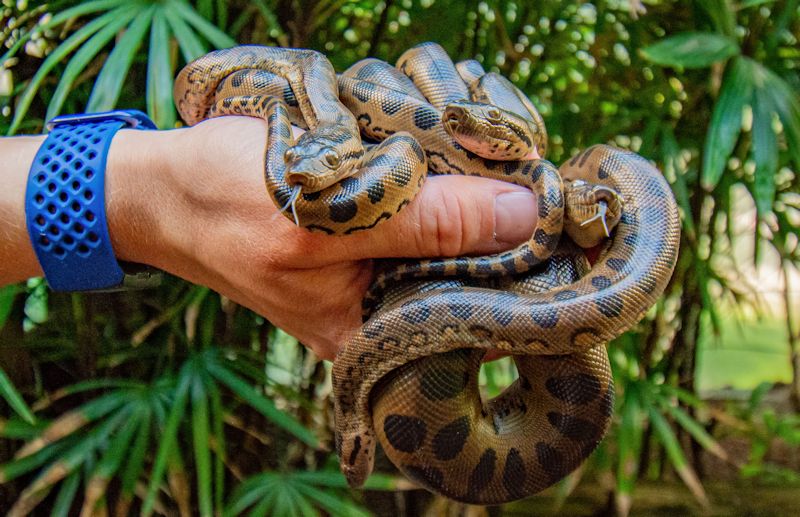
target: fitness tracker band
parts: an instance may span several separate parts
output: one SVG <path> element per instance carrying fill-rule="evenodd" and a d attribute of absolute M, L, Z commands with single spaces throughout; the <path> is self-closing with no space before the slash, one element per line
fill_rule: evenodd
<path fill-rule="evenodd" d="M 115 257 L 109 234 L 105 208 L 105 173 L 108 153 L 112 139 L 119 129 L 128 128 L 143 130 L 156 129 L 152 121 L 142 112 L 133 110 L 120 110 L 108 112 L 59 116 L 47 123 L 49 134 L 37 152 L 28 176 L 25 209 L 28 232 L 37 257 L 50 287 L 57 291 L 109 291 L 156 286 L 160 281 L 160 272 L 142 265 L 119 263 Z"/>

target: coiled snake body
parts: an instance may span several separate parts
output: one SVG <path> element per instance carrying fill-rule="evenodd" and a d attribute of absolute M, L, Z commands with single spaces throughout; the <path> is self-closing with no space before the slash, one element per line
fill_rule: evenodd
<path fill-rule="evenodd" d="M 376 440 L 404 473 L 430 489 L 465 502 L 491 504 L 520 498 L 546 488 L 578 466 L 600 442 L 613 409 L 613 390 L 605 344 L 638 322 L 662 293 L 676 261 L 679 233 L 677 209 L 670 188 L 657 169 L 637 155 L 604 145 L 592 146 L 556 169 L 547 160 L 493 161 L 464 148 L 475 144 L 493 157 L 505 145 L 513 156 L 528 156 L 528 148 L 470 134 L 447 109 L 460 103 L 480 101 L 497 81 L 487 74 L 472 61 L 454 65 L 437 45 L 423 44 L 402 55 L 396 68 L 376 60 L 361 61 L 338 78 L 339 96 L 365 137 L 379 141 L 342 177 L 328 180 L 320 190 L 301 189 L 295 205 L 301 225 L 332 233 L 345 233 L 373 226 L 403 207 L 420 187 L 427 168 L 438 174 L 474 174 L 525 185 L 538 195 L 539 219 L 531 240 L 511 251 L 487 257 L 439 259 L 389 264 L 382 269 L 368 298 L 365 324 L 340 352 L 333 366 L 337 450 L 343 471 L 352 485 L 360 486 L 372 470 Z M 340 115 L 332 68 L 322 77 L 305 65 L 288 75 L 274 62 L 302 64 L 296 50 L 243 47 L 211 54 L 187 66 L 176 81 L 176 99 L 184 119 L 191 123 L 208 116 L 237 113 L 266 117 L 270 123 L 265 166 L 268 191 L 281 207 L 298 191 L 290 173 L 314 175 L 293 167 L 289 120 L 310 127 L 299 142 L 306 156 L 322 161 L 330 148 L 341 158 L 345 145 L 355 148 L 353 128 L 321 146 L 314 135 L 325 112 Z M 476 381 L 480 362 L 486 350 L 503 350 L 513 355 L 519 379 L 493 400 L 482 402 Z M 544 125 L 514 91 L 493 95 L 491 103 L 520 117 L 519 127 L 535 150 L 544 153 Z M 596 244 L 604 221 L 618 222 L 592 269 L 568 239 L 561 239 L 562 227 L 583 246 Z M 505 125 L 498 139 L 512 134 Z"/>

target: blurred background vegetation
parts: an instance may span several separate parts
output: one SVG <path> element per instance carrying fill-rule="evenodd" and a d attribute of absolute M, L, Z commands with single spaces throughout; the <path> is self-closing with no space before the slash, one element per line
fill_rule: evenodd
<path fill-rule="evenodd" d="M 552 161 L 559 163 L 590 144 L 604 141 L 633 150 L 656 162 L 672 185 L 683 215 L 680 263 L 663 298 L 638 327 L 609 345 L 618 393 L 613 430 L 585 466 L 543 495 L 499 508 L 464 508 L 415 489 L 381 459 L 366 491 L 351 492 L 338 472 L 331 444 L 330 368 L 269 322 L 202 287 L 171 279 L 155 291 L 87 296 L 50 293 L 40 279 L 0 290 L 0 507 L 13 515 L 152 515 L 294 515 L 431 514 L 467 515 L 709 513 L 723 515 L 787 515 L 800 505 L 800 295 L 799 290 L 800 162 L 800 8 L 797 0 L 733 0 L 568 2 L 403 0 L 130 0 L 52 1 L 1 0 L 0 129 L 4 134 L 41 132 L 45 120 L 57 114 L 123 107 L 145 109 L 162 129 L 177 125 L 171 94 L 172 78 L 184 63 L 212 49 L 246 43 L 314 48 L 326 53 L 339 71 L 367 55 L 393 61 L 405 49 L 426 39 L 441 43 L 457 60 L 472 57 L 507 76 L 531 96 L 544 115 L 550 136 Z M 488 395 L 498 393 L 515 375 L 509 360 L 485 365 L 482 374 Z"/>

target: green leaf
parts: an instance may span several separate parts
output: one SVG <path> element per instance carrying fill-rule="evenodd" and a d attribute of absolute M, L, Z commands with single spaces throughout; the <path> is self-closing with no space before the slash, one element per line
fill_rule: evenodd
<path fill-rule="evenodd" d="M 0 287 L 0 331 L 4 327 L 12 308 L 16 296 L 21 290 L 20 286 L 16 284 Z"/>
<path fill-rule="evenodd" d="M 77 471 L 69 475 L 62 484 L 57 497 L 50 512 L 50 517 L 68 517 L 78 489 L 80 485 L 81 477 L 81 473 Z"/>
<path fill-rule="evenodd" d="M 209 20 L 213 17 L 213 4 L 212 0 L 197 0 L 197 11 L 200 15 Z"/>
<path fill-rule="evenodd" d="M 745 9 L 743 8 L 748 8 L 770 3 L 773 3 L 777 0 L 743 0 L 740 5 L 740 8 Z"/>
<path fill-rule="evenodd" d="M 39 67 L 36 73 L 30 81 L 23 94 L 18 101 L 12 121 L 7 132 L 8 135 L 13 135 L 19 127 L 36 95 L 40 86 L 51 70 L 69 54 L 95 33 L 114 20 L 119 14 L 120 10 L 128 11 L 127 7 L 119 7 L 91 21 L 76 31 L 53 51 L 49 55 Z"/>
<path fill-rule="evenodd" d="M 35 453 L 21 458 L 15 459 L 7 463 L 0 465 L 0 482 L 6 483 L 43 465 L 52 459 L 57 458 L 69 447 L 79 440 L 74 436 L 69 439 L 50 445 L 39 450 Z"/>
<path fill-rule="evenodd" d="M 173 1 L 164 5 L 164 8 L 167 15 L 167 19 L 178 43 L 184 60 L 189 62 L 207 53 L 207 47 L 200 39 L 192 28 L 188 25 L 184 19 L 175 8 Z"/>
<path fill-rule="evenodd" d="M 197 480 L 197 490 L 200 516 L 213 516 L 212 501 L 212 482 L 209 423 L 209 409 L 208 401 L 201 377 L 196 375 L 193 382 L 191 395 L 192 399 L 192 431 Z"/>
<path fill-rule="evenodd" d="M 629 500 L 633 491 L 638 470 L 638 457 L 642 439 L 641 410 L 640 396 L 635 384 L 629 384 L 625 392 L 621 410 L 621 418 L 619 430 L 619 460 L 617 474 L 617 499 L 627 500 L 622 505 L 630 504 Z"/>
<path fill-rule="evenodd" d="M 248 508 L 263 498 L 275 493 L 275 487 L 278 474 L 271 472 L 266 472 L 252 477 L 239 484 L 231 498 L 231 500 L 224 513 L 225 516 L 237 516 L 241 514 Z"/>
<path fill-rule="evenodd" d="M 154 11 L 156 7 L 152 6 L 143 12 L 138 14 L 133 22 L 115 45 L 103 66 L 94 84 L 87 106 L 86 112 L 94 112 L 111 110 L 116 106 L 122 87 L 128 75 L 129 69 L 136 54 L 150 25 Z"/>
<path fill-rule="evenodd" d="M 292 478 L 304 483 L 333 488 L 349 489 L 349 485 L 343 474 L 338 470 L 322 470 L 318 471 L 299 471 L 292 474 Z M 369 490 L 379 490 L 392 491 L 400 489 L 409 484 L 406 480 L 396 476 L 392 476 L 378 473 L 373 473 L 366 481 L 363 488 Z"/>
<path fill-rule="evenodd" d="M 182 369 L 179 378 L 179 382 L 176 388 L 166 424 L 159 438 L 160 442 L 153 465 L 146 496 L 142 504 L 141 515 L 150 516 L 153 512 L 156 499 L 172 448 L 176 446 L 178 430 L 184 415 L 193 375 L 192 362 L 187 362 Z"/>
<path fill-rule="evenodd" d="M 30 512 L 42 501 L 53 487 L 57 483 L 79 468 L 83 464 L 89 463 L 94 455 L 96 448 L 106 441 L 113 431 L 124 424 L 131 412 L 127 409 L 123 409 L 101 423 L 96 428 L 85 434 L 68 450 L 57 457 L 55 461 L 42 470 L 32 483 L 24 489 L 10 513 L 19 514 L 23 508 Z"/>
<path fill-rule="evenodd" d="M 19 418 L 11 417 L 13 418 L 0 422 L 0 437 L 26 441 L 32 440 L 40 434 L 50 423 L 40 419 L 33 425 Z"/>
<path fill-rule="evenodd" d="M 4 370 L 0 366 L 0 394 L 14 411 L 28 423 L 32 425 L 36 425 L 36 419 L 31 410 L 10 379 L 9 379 Z"/>
<path fill-rule="evenodd" d="M 121 491 L 124 497 L 128 498 L 132 497 L 137 482 L 144 469 L 144 464 L 147 454 L 151 429 L 152 413 L 148 410 L 142 417 L 139 427 L 138 433 L 131 449 L 128 454 L 126 463 L 121 478 Z"/>
<path fill-rule="evenodd" d="M 699 3 L 706 11 L 709 17 L 712 21 L 715 27 L 720 33 L 733 37 L 735 33 L 736 23 L 735 17 L 736 13 L 731 4 L 731 0 L 700 0 Z"/>
<path fill-rule="evenodd" d="M 236 46 L 236 41 L 212 24 L 185 2 L 178 0 L 171 0 L 168 4 L 174 6 L 176 12 L 180 14 L 185 21 L 196 28 L 198 32 L 202 35 L 217 48 L 227 48 Z"/>
<path fill-rule="evenodd" d="M 220 392 L 216 384 L 209 381 L 208 388 L 211 404 L 211 410 L 213 431 L 217 450 L 215 455 L 214 468 L 215 508 L 218 515 L 222 514 L 224 495 L 225 468 L 226 448 L 224 425 L 224 409 Z"/>
<path fill-rule="evenodd" d="M 113 19 L 81 46 L 75 54 L 69 61 L 63 73 L 47 109 L 45 119 L 49 120 L 58 115 L 71 89 L 74 82 L 87 66 L 118 32 L 134 18 L 139 13 L 138 9 L 121 8 L 112 12 L 117 15 Z"/>
<path fill-rule="evenodd" d="M 758 214 L 763 217 L 767 213 L 771 212 L 776 190 L 775 178 L 778 168 L 778 145 L 777 136 L 772 128 L 774 111 L 772 104 L 765 94 L 763 90 L 756 90 L 753 103 L 753 125 L 752 129 L 753 143 L 753 157 L 756 165 L 755 172 L 754 197 Z"/>
<path fill-rule="evenodd" d="M 24 313 L 27 319 L 36 324 L 40 324 L 46 322 L 49 314 L 48 295 L 46 284 L 42 278 L 33 278 L 28 280 L 28 285 L 29 291 L 24 303 Z"/>
<path fill-rule="evenodd" d="M 154 14 L 151 30 L 151 34 L 148 64 L 146 100 L 147 98 L 148 113 L 158 127 L 164 129 L 174 127 L 176 118 L 172 95 L 172 83 L 173 73 L 170 56 L 170 35 L 165 13 L 163 9 L 158 9 Z"/>
<path fill-rule="evenodd" d="M 251 406 L 275 424 L 289 432 L 310 446 L 319 449 L 319 442 L 315 435 L 292 416 L 276 408 L 273 402 L 256 392 L 251 385 L 225 367 L 210 360 L 207 365 L 208 371 Z"/>
<path fill-rule="evenodd" d="M 729 460 L 726 452 L 698 421 L 680 407 L 671 403 L 662 397 L 660 401 L 661 405 L 675 420 L 680 426 L 684 429 L 705 449 L 725 461 Z"/>
<path fill-rule="evenodd" d="M 129 456 L 129 447 L 135 433 L 141 424 L 142 420 L 141 413 L 134 412 L 130 420 L 126 422 L 119 432 L 110 440 L 105 452 L 98 462 L 95 469 L 93 476 L 107 480 L 114 476 L 124 462 Z"/>
<path fill-rule="evenodd" d="M 722 61 L 739 54 L 739 48 L 735 41 L 718 33 L 698 32 L 684 32 L 664 39 L 641 50 L 643 57 L 650 61 L 663 66 L 690 68 L 705 68 L 714 63 Z"/>
<path fill-rule="evenodd" d="M 789 153 L 796 167 L 800 169 L 800 100 L 796 92 L 786 81 L 771 70 L 749 59 L 745 60 L 751 64 L 755 76 L 762 80 L 757 94 L 764 96 L 772 106 L 774 110 L 778 115 L 783 126 Z"/>
<path fill-rule="evenodd" d="M 749 68 L 742 58 L 733 61 L 730 67 L 725 74 L 719 98 L 716 102 L 704 145 L 702 181 L 704 188 L 711 190 L 717 185 L 724 171 L 729 157 L 733 151 L 741 131 L 743 107 L 750 102 L 753 88 Z"/>
<path fill-rule="evenodd" d="M 664 157 L 663 159 L 667 176 L 671 181 L 671 185 L 674 193 L 682 212 L 682 223 L 685 231 L 690 235 L 692 239 L 695 239 L 697 234 L 690 200 L 689 189 L 685 177 L 686 172 L 685 167 L 681 167 L 680 156 L 680 149 L 673 130 L 670 125 L 665 125 L 663 129 L 661 145 Z M 675 177 L 671 178 L 669 172 Z"/>
<path fill-rule="evenodd" d="M 80 17 L 84 15 L 107 10 L 118 6 L 127 4 L 129 0 L 95 0 L 97 1 L 82 2 L 75 6 L 54 14 L 45 24 L 38 25 L 17 39 L 13 46 L 0 57 L 0 65 L 6 62 L 6 60 L 15 55 L 23 45 L 29 41 L 33 35 L 54 27 L 69 20 Z"/>
<path fill-rule="evenodd" d="M 315 502 L 322 509 L 334 516 L 350 516 L 367 517 L 371 515 L 366 509 L 362 508 L 348 500 L 306 484 L 297 484 L 296 487 L 299 493 Z"/>
<path fill-rule="evenodd" d="M 684 455 L 677 438 L 666 420 L 658 411 L 654 406 L 650 406 L 648 413 L 651 424 L 656 435 L 663 446 L 671 463 L 679 475 L 698 501 L 704 508 L 708 508 L 709 503 L 702 485 Z"/>

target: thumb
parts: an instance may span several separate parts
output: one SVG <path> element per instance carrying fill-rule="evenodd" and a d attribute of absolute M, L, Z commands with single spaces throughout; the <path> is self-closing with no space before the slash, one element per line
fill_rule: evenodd
<path fill-rule="evenodd" d="M 484 255 L 508 250 L 530 238 L 534 231 L 538 218 L 536 197 L 529 189 L 505 182 L 469 176 L 434 176 L 428 178 L 424 186 L 411 203 L 388 221 L 367 232 L 362 232 L 345 239 L 344 253 L 351 259 L 402 257 L 450 257 L 462 255 Z"/>

